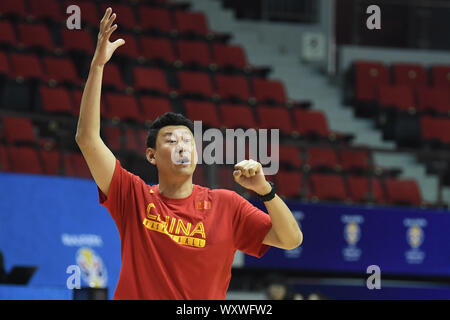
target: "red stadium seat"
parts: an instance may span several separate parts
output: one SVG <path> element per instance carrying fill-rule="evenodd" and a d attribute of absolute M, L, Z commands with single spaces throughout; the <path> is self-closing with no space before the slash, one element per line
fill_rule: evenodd
<path fill-rule="evenodd" d="M 144 67 L 134 67 L 134 87 L 139 90 L 155 91 L 159 93 L 165 93 L 165 94 L 169 93 L 169 89 L 165 72 L 161 69 L 150 68 Z"/>
<path fill-rule="evenodd" d="M 412 111 L 416 110 L 416 106 L 414 97 L 414 93 L 412 88 L 406 85 L 380 85 L 379 90 L 378 101 L 380 108 L 394 108 L 400 111 Z"/>
<path fill-rule="evenodd" d="M 450 65 L 436 65 L 432 67 L 432 73 L 433 85 L 436 87 L 440 87 L 449 88 L 450 86 Z"/>
<path fill-rule="evenodd" d="M 298 198 L 301 194 L 302 183 L 303 179 L 303 175 L 297 171 L 293 171 L 279 170 L 277 174 L 274 177 L 278 189 L 277 193 L 283 197 L 292 198 Z"/>
<path fill-rule="evenodd" d="M 372 101 L 376 100 L 376 95 L 378 87 L 382 84 L 390 84 L 390 77 L 388 68 L 383 64 L 379 62 L 362 61 L 358 61 L 354 63 L 355 71 L 355 97 L 357 101 Z"/>
<path fill-rule="evenodd" d="M 224 68 L 229 67 L 234 67 L 239 69 L 243 69 L 248 66 L 247 60 L 245 52 L 241 46 L 235 45 L 229 45 L 221 43 L 215 43 L 213 46 L 214 63 L 216 63 L 218 67 Z"/>
<path fill-rule="evenodd" d="M 80 7 L 81 15 L 81 22 L 82 26 L 86 23 L 92 26 L 98 26 L 100 23 L 100 21 L 103 16 L 104 11 L 100 17 L 99 15 L 97 6 L 95 2 L 92 2 L 88 0 L 66 0 L 64 4 L 64 8 L 67 8 L 72 5 L 76 5 Z"/>
<path fill-rule="evenodd" d="M 100 7 L 100 12 L 104 13 L 108 7 L 111 7 L 114 13 L 116 13 L 117 17 L 114 23 L 116 23 L 123 28 L 132 29 L 136 28 L 139 24 L 136 19 L 133 8 L 132 6 L 127 4 L 121 3 L 102 3 Z"/>
<path fill-rule="evenodd" d="M 36 141 L 36 135 L 34 131 L 33 125 L 31 120 L 27 118 L 18 117 L 14 116 L 2 116 L 3 129 L 3 133 L 5 140 L 8 144 L 13 144 L 18 142 L 22 142 L 35 143 Z"/>
<path fill-rule="evenodd" d="M 95 48 L 95 44 L 93 38 L 91 34 L 88 30 L 84 29 L 78 30 L 70 30 L 65 27 L 61 29 L 62 44 L 62 48 L 67 51 L 80 51 L 90 55 L 94 52 Z"/>
<path fill-rule="evenodd" d="M 246 101 L 251 98 L 249 86 L 247 78 L 242 76 L 233 76 L 227 75 L 217 74 L 214 79 L 215 81 L 218 95 L 223 99 L 236 99 Z"/>
<path fill-rule="evenodd" d="M 348 171 L 366 171 L 370 169 L 369 164 L 369 155 L 367 151 L 351 150 L 342 150 L 339 152 L 340 160 L 340 164 L 343 170 Z"/>
<path fill-rule="evenodd" d="M 27 15 L 25 1 L 23 0 L 4 0 L 0 1 L 0 16 L 3 15 L 9 16 L 7 15 L 17 16 L 23 18 L 25 18 Z"/>
<path fill-rule="evenodd" d="M 28 54 L 13 53 L 10 55 L 11 67 L 11 75 L 15 77 L 21 77 L 26 79 L 31 78 L 40 78 L 38 79 L 44 78 L 44 73 L 40 62 L 37 56 Z"/>
<path fill-rule="evenodd" d="M 149 60 L 159 60 L 163 61 L 167 63 L 174 63 L 176 59 L 174 49 L 170 40 L 165 38 L 141 37 L 140 40 L 142 51 L 145 58 Z"/>
<path fill-rule="evenodd" d="M 60 172 L 60 168 L 62 163 L 61 154 L 59 150 L 40 150 L 39 153 L 41 160 L 42 160 L 43 172 L 48 175 L 59 175 Z"/>
<path fill-rule="evenodd" d="M 194 41 L 180 40 L 176 43 L 178 51 L 178 60 L 185 64 L 196 64 L 204 66 L 209 66 L 213 61 L 209 47 L 207 43 L 199 41 Z"/>
<path fill-rule="evenodd" d="M 37 152 L 34 148 L 30 147 L 20 146 L 10 146 L 6 148 L 9 161 L 9 171 L 19 173 L 43 174 L 44 172 Z"/>
<path fill-rule="evenodd" d="M 122 145 L 122 130 L 120 127 L 116 126 L 105 126 L 103 129 L 104 134 L 106 139 L 106 143 L 109 148 L 113 151 L 118 151 L 121 149 Z"/>
<path fill-rule="evenodd" d="M 136 136 L 138 148 L 137 151 L 140 154 L 145 154 L 145 152 L 147 144 L 146 145 L 147 140 L 148 130 L 144 129 L 136 129 Z"/>
<path fill-rule="evenodd" d="M 103 81 L 103 85 L 110 86 L 114 87 L 118 89 L 124 89 L 128 87 L 126 83 L 124 81 L 120 70 L 118 65 L 113 62 L 108 62 L 108 64 L 106 64 L 104 68 Z"/>
<path fill-rule="evenodd" d="M 0 171 L 8 171 L 10 170 L 8 157 L 6 148 L 4 145 L 0 145 Z"/>
<path fill-rule="evenodd" d="M 142 153 L 145 149 L 145 144 L 139 144 L 138 142 L 136 129 L 130 128 L 128 128 L 124 130 L 124 147 L 126 150 L 133 151 L 137 153 Z"/>
<path fill-rule="evenodd" d="M 254 95 L 259 103 L 278 103 L 283 104 L 287 102 L 287 97 L 283 83 L 281 81 L 262 79 L 264 78 L 254 78 L 253 83 Z"/>
<path fill-rule="evenodd" d="M 84 91 L 79 89 L 75 89 L 71 91 L 71 96 L 74 108 L 72 114 L 77 117 L 79 116 L 80 109 L 83 92 Z M 104 101 L 104 97 L 102 94 L 100 102 L 101 115 L 103 116 L 108 113 L 107 112 Z"/>
<path fill-rule="evenodd" d="M 143 6 L 139 8 L 138 13 L 139 19 L 139 23 L 142 29 L 147 30 L 154 30 L 159 32 L 168 33 L 175 29 L 172 24 L 169 10 L 162 8 L 157 8 Z"/>
<path fill-rule="evenodd" d="M 139 48 L 138 42 L 136 38 L 133 34 L 127 33 L 114 32 L 110 37 L 110 41 L 113 42 L 117 40 L 118 39 L 122 39 L 125 41 L 125 45 L 120 46 L 115 52 L 114 55 L 124 56 L 132 59 L 136 59 L 144 56 Z"/>
<path fill-rule="evenodd" d="M 105 116 L 108 119 L 113 119 L 122 121 L 133 120 L 137 122 L 141 122 L 142 121 L 140 112 L 136 98 L 132 95 L 128 95 L 119 93 L 111 92 L 105 93 L 105 101 L 107 105 L 107 110 Z"/>
<path fill-rule="evenodd" d="M 0 44 L 15 45 L 19 42 L 15 33 L 12 23 L 7 20 L 4 20 L 0 21 Z"/>
<path fill-rule="evenodd" d="M 245 105 L 229 104 L 222 104 L 220 107 L 222 124 L 227 128 L 242 128 L 246 129 L 253 128 L 257 128 L 257 123 L 254 115 L 252 110 L 249 106 Z"/>
<path fill-rule="evenodd" d="M 208 73 L 201 72 L 183 71 L 179 71 L 178 74 L 179 86 L 179 90 L 180 94 L 184 94 L 200 95 L 206 98 L 212 97 L 214 94 L 214 90 L 212 82 L 210 77 Z"/>
<path fill-rule="evenodd" d="M 309 197 L 313 199 L 321 200 L 336 201 L 346 201 L 348 197 L 345 185 L 343 178 L 339 175 L 335 174 L 322 174 L 316 173 L 310 175 L 310 182 Z"/>
<path fill-rule="evenodd" d="M 306 165 L 312 170 L 340 170 L 340 164 L 336 153 L 332 148 L 311 147 L 306 150 L 307 159 L 306 157 Z"/>
<path fill-rule="evenodd" d="M 74 110 L 73 104 L 68 90 L 62 87 L 57 87 L 53 88 L 42 85 L 40 88 L 40 92 L 42 105 L 43 110 L 50 113 L 58 113 L 73 114 Z"/>
<path fill-rule="evenodd" d="M 28 0 L 29 8 L 29 12 L 31 16 L 39 19 L 43 19 L 47 18 L 52 20 L 56 22 L 65 22 L 66 17 L 65 12 L 66 7 L 62 8 L 58 0 Z"/>
<path fill-rule="evenodd" d="M 8 59 L 5 53 L 4 52 L 0 52 L 0 75 L 7 75 L 11 73 L 10 66 Z"/>
<path fill-rule="evenodd" d="M 369 178 L 362 176 L 347 176 L 347 181 L 349 196 L 352 201 L 360 203 L 369 201 L 368 200 L 370 182 Z M 385 203 L 386 201 L 384 193 L 383 188 L 377 177 L 372 180 L 372 186 L 373 202 L 381 204 Z"/>
<path fill-rule="evenodd" d="M 319 111 L 312 111 L 299 109 L 295 109 L 294 112 L 295 125 L 294 128 L 301 136 L 308 136 L 329 137 L 331 133 L 328 127 L 327 119 L 323 113 Z"/>
<path fill-rule="evenodd" d="M 172 112 L 171 103 L 169 99 L 150 96 L 140 96 L 140 100 L 142 108 L 142 116 L 145 121 L 153 121 L 160 116 L 168 112 Z"/>
<path fill-rule="evenodd" d="M 281 133 L 289 135 L 294 131 L 293 126 L 291 122 L 291 116 L 288 109 L 283 107 L 276 107 L 260 105 L 256 109 L 258 120 L 258 127 L 262 129 L 279 129 Z"/>
<path fill-rule="evenodd" d="M 46 75 L 45 78 L 48 81 L 52 80 L 58 82 L 68 82 L 73 83 L 79 85 L 83 82 L 78 75 L 75 67 L 71 59 L 63 57 L 56 57 L 48 56 L 43 58 L 43 64 Z"/>
<path fill-rule="evenodd" d="M 280 164 L 286 164 L 291 167 L 296 169 L 300 169 L 302 165 L 301 151 L 298 147 L 290 145 L 280 145 L 279 148 L 279 160 Z"/>
<path fill-rule="evenodd" d="M 401 63 L 397 63 L 392 65 L 394 77 L 394 83 L 398 85 L 407 85 L 411 87 L 415 88 L 419 86 L 426 86 L 428 83 L 428 78 L 427 73 L 425 69 L 422 65 L 417 64 Z"/>
<path fill-rule="evenodd" d="M 406 179 L 398 180 L 391 178 L 386 178 L 385 183 L 387 199 L 388 203 L 393 204 L 401 204 L 414 205 L 416 206 L 421 205 L 422 201 L 420 191 L 415 180 L 410 179 Z"/>
<path fill-rule="evenodd" d="M 417 90 L 418 103 L 418 107 L 419 111 L 426 111 L 430 110 L 439 113 L 446 114 L 450 113 L 450 90 L 443 87 L 422 87 Z"/>
<path fill-rule="evenodd" d="M 445 144 L 450 144 L 450 119 L 444 118 L 436 118 L 428 116 L 424 116 L 420 118 L 422 137 L 423 141 L 438 141 Z"/>
<path fill-rule="evenodd" d="M 184 100 L 185 106 L 186 116 L 193 121 L 202 121 L 203 125 L 207 125 L 211 127 L 219 128 L 221 125 L 221 121 L 220 121 L 216 106 L 210 102 L 189 100 Z"/>
<path fill-rule="evenodd" d="M 176 27 L 178 32 L 182 34 L 185 33 L 191 33 L 205 36 L 209 33 L 209 29 L 207 19 L 202 12 L 196 12 L 182 11 L 180 10 L 175 12 L 174 18 Z"/>
<path fill-rule="evenodd" d="M 55 46 L 52 39 L 50 32 L 44 24 L 34 24 L 20 23 L 17 27 L 18 30 L 19 40 L 21 44 L 28 48 L 33 47 L 37 47 L 45 49 L 51 51 L 55 50 Z"/>
<path fill-rule="evenodd" d="M 92 176 L 85 160 L 81 154 L 77 153 L 65 153 L 63 158 L 65 173 L 68 177 L 69 176 L 92 179 Z"/>

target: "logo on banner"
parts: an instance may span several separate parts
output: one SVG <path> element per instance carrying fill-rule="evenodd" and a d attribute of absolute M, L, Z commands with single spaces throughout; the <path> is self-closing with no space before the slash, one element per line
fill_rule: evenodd
<path fill-rule="evenodd" d="M 86 282 L 89 287 L 98 288 L 102 288 L 106 286 L 107 280 L 107 272 L 105 267 L 101 258 L 94 250 L 89 248 L 83 247 L 78 250 L 76 254 L 76 264 L 80 267 L 81 271 L 82 279 Z"/>
<path fill-rule="evenodd" d="M 286 258 L 294 259 L 300 257 L 302 250 L 302 246 L 300 246 L 291 250 L 284 250 L 284 254 Z M 298 224 L 301 230 L 303 231 L 302 224 L 301 225 L 303 218 L 304 220 L 304 213 L 301 211 L 297 211 L 292 211 L 292 213 L 297 221 Z"/>
<path fill-rule="evenodd" d="M 349 261 L 358 261 L 360 258 L 362 252 L 360 248 L 356 247 L 361 237 L 361 229 L 360 225 L 364 222 L 364 218 L 359 215 L 353 215 L 351 216 L 347 215 L 341 216 L 341 220 L 344 225 L 344 238 L 347 244 L 347 245 L 342 251 L 343 256 L 344 260 Z"/>
<path fill-rule="evenodd" d="M 425 257 L 425 252 L 420 249 L 425 237 L 424 230 L 427 224 L 426 219 L 410 219 L 406 218 L 403 222 L 406 228 L 406 239 L 410 249 L 405 252 L 405 256 L 406 260 L 409 264 L 421 264 Z"/>

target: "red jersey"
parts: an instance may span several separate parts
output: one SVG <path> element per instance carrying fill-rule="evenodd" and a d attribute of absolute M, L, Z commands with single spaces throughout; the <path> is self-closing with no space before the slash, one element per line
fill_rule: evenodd
<path fill-rule="evenodd" d="M 235 192 L 222 189 L 211 189 L 194 184 L 192 195 L 182 199 L 169 199 L 159 193 L 157 185 L 150 186 L 137 176 L 122 168 L 117 159 L 107 198 L 99 188 L 99 203 L 106 207 L 115 221 L 120 235 L 122 264 L 119 278 L 113 299 L 159 299 L 170 300 L 181 299 L 188 300 L 225 299 L 231 275 L 231 268 L 236 249 L 260 258 L 270 247 L 261 243 L 271 227 L 270 216 L 254 206 Z"/>

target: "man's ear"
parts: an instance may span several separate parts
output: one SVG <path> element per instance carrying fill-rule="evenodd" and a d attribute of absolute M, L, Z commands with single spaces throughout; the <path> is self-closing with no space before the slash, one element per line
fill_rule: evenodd
<path fill-rule="evenodd" d="M 146 151 L 146 157 L 149 162 L 153 165 L 156 165 L 156 160 L 155 158 L 156 150 L 152 148 L 147 148 Z"/>

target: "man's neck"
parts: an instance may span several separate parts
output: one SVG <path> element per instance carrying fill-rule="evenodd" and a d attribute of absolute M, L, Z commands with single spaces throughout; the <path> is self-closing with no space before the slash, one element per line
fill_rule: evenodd
<path fill-rule="evenodd" d="M 159 184 L 158 189 L 160 194 L 167 198 L 180 199 L 190 196 L 193 191 L 192 176 L 185 180 L 173 181 L 169 181 L 163 177 L 159 177 Z"/>

